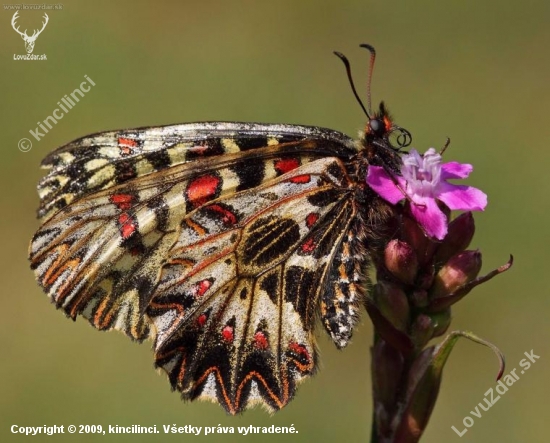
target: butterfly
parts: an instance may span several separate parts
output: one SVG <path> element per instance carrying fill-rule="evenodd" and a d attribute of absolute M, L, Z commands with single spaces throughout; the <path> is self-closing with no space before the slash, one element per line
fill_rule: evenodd
<path fill-rule="evenodd" d="M 382 165 L 394 174 L 399 174 L 400 149 L 410 143 L 410 133 L 394 124 L 383 102 L 377 112 L 367 112 L 355 89 L 348 59 L 336 52 L 345 65 L 352 90 L 368 118 L 364 133 L 358 141 L 334 130 L 301 125 L 222 122 L 203 122 L 102 132 L 80 138 L 50 153 L 41 164 L 50 171 L 38 184 L 41 225 L 32 240 L 29 255 L 37 280 L 54 304 L 74 320 L 79 314 L 100 330 L 120 330 L 134 340 L 154 339 L 155 366 L 166 371 L 172 387 L 186 399 L 206 398 L 220 403 L 232 415 L 254 403 L 262 403 L 273 411 L 283 408 L 295 394 L 296 384 L 315 372 L 317 365 L 314 326 L 318 317 L 338 349 L 347 346 L 366 294 L 368 260 L 388 216 L 388 207 L 364 182 L 369 165 Z M 376 51 L 369 45 L 360 45 L 371 52 L 368 87 L 370 111 L 370 81 Z"/>

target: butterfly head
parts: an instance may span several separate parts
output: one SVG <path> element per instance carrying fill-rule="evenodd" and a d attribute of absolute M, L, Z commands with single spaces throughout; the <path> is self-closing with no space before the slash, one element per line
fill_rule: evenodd
<path fill-rule="evenodd" d="M 390 116 L 388 115 L 383 102 L 380 105 L 380 111 L 372 116 L 367 123 L 365 130 L 365 135 L 369 137 L 382 138 L 388 134 L 389 134 L 393 126 Z"/>
<path fill-rule="evenodd" d="M 383 144 L 388 147 L 395 150 L 399 150 L 410 145 L 412 138 L 411 134 L 405 129 L 394 124 L 392 118 L 383 102 L 381 102 L 378 111 L 374 113 L 368 114 L 369 118 L 364 131 L 364 141 L 368 144 Z"/>
<path fill-rule="evenodd" d="M 373 69 L 376 56 L 376 51 L 371 45 L 363 44 L 359 46 L 366 49 L 370 52 L 370 61 L 369 72 L 367 82 L 367 100 L 368 110 L 364 105 L 355 88 L 351 72 L 350 64 L 347 58 L 339 52 L 334 52 L 344 63 L 351 88 L 357 100 L 368 119 L 364 132 L 364 136 L 362 140 L 363 144 L 368 150 L 372 151 L 372 148 L 387 148 L 393 151 L 399 151 L 400 149 L 410 145 L 412 138 L 411 134 L 405 129 L 394 124 L 392 119 L 384 103 L 380 103 L 378 111 L 373 112 L 371 109 L 371 82 Z"/>

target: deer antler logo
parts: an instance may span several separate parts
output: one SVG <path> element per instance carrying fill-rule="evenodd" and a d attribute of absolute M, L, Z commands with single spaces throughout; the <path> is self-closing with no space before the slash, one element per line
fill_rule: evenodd
<path fill-rule="evenodd" d="M 47 14 L 44 15 L 45 20 L 42 25 L 42 29 L 38 30 L 34 30 L 32 36 L 28 36 L 26 32 L 27 30 L 23 32 L 19 31 L 19 27 L 16 28 L 16 21 L 18 17 L 18 11 L 16 11 L 12 18 L 11 23 L 14 30 L 21 35 L 25 43 L 25 48 L 28 54 L 32 53 L 34 49 L 35 42 L 37 38 L 45 28 L 49 20 L 49 18 Z"/>

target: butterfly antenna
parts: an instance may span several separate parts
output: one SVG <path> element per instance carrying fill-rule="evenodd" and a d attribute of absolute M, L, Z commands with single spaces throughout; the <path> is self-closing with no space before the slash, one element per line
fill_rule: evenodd
<path fill-rule="evenodd" d="M 441 157 L 446 150 L 450 144 L 450 140 L 451 141 L 449 137 L 447 137 L 446 142 L 442 149 L 440 150 L 439 154 Z"/>
<path fill-rule="evenodd" d="M 367 84 L 367 101 L 369 112 L 372 109 L 371 104 L 371 85 L 374 67 L 376 56 L 376 52 L 373 46 L 366 44 L 361 44 L 360 47 L 365 48 L 370 52 L 370 58 L 368 75 Z"/>
<path fill-rule="evenodd" d="M 334 51 L 334 54 L 340 58 L 345 65 L 348 78 L 351 87 L 356 99 L 360 105 L 369 120 L 371 118 L 369 113 L 365 107 L 356 90 L 352 77 L 350 64 L 347 58 L 340 52 Z M 370 96 L 369 98 L 369 110 L 370 108 Z"/>

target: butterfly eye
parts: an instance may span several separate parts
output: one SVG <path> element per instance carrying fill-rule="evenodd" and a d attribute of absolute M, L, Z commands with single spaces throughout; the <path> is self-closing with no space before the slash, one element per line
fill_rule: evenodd
<path fill-rule="evenodd" d="M 371 133 L 375 135 L 380 137 L 383 136 L 386 131 L 386 128 L 383 121 L 379 119 L 371 119 L 369 122 L 369 128 Z"/>

